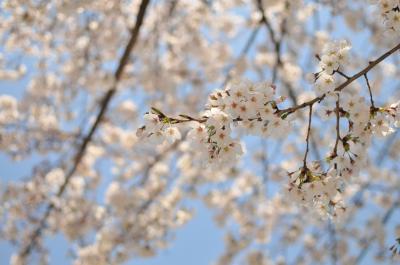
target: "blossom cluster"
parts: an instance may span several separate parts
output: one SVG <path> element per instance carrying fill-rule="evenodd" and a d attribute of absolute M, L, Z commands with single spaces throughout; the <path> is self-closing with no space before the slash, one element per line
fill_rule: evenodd
<path fill-rule="evenodd" d="M 325 110 L 322 111 L 329 117 L 338 110 L 340 118 L 347 119 L 349 125 L 347 133 L 343 136 L 337 135 L 337 141 L 325 158 L 329 166 L 328 171 L 322 172 L 318 163 L 314 166 L 305 165 L 298 170 L 290 173 L 291 181 L 287 189 L 290 197 L 295 201 L 317 211 L 321 217 L 329 215 L 336 217 L 343 216 L 346 208 L 343 199 L 342 192 L 346 186 L 350 183 L 353 177 L 358 176 L 360 172 L 366 165 L 367 159 L 367 155 L 365 151 L 371 143 L 371 136 L 384 137 L 394 132 L 396 127 L 400 127 L 399 121 L 400 115 L 400 103 L 396 103 L 386 108 L 369 108 L 367 103 L 364 98 L 357 95 L 350 95 L 342 93 L 342 100 L 339 109 Z"/>
<path fill-rule="evenodd" d="M 276 138 L 285 137 L 289 131 L 289 122 L 279 115 L 277 111 L 277 104 L 283 102 L 283 98 L 275 98 L 275 86 L 265 83 L 253 83 L 247 80 L 237 80 L 228 84 L 225 90 L 217 90 L 210 94 L 208 100 L 207 109 L 203 114 L 201 119 L 195 119 L 185 115 L 181 115 L 182 119 L 169 118 L 159 111 L 153 108 L 152 112 L 144 115 L 145 125 L 139 129 L 139 135 L 154 143 L 161 143 L 165 140 L 172 142 L 181 138 L 181 134 L 176 126 L 172 125 L 179 123 L 190 122 L 191 129 L 188 133 L 188 138 L 191 142 L 199 151 L 201 159 L 209 162 L 213 164 L 233 165 L 244 152 L 244 148 L 241 142 L 233 137 L 232 129 L 237 128 L 237 134 L 258 135 L 264 137 L 274 137 Z"/>
<path fill-rule="evenodd" d="M 316 211 L 319 216 L 325 217 L 329 216 L 342 217 L 346 209 L 341 195 L 342 181 L 333 169 L 326 173 L 316 173 L 308 168 L 302 168 L 297 171 L 290 174 L 293 181 L 289 184 L 286 191 L 290 199 L 294 202 L 296 202 Z"/>
<path fill-rule="evenodd" d="M 335 153 L 330 156 L 329 162 L 336 167 L 339 172 L 345 176 L 356 174 L 363 164 L 362 161 L 365 161 L 366 155 L 364 150 L 370 145 L 371 140 L 371 136 L 384 137 L 389 135 L 395 131 L 395 128 L 399 128 L 400 108 L 399 103 L 395 103 L 387 107 L 376 108 L 375 106 L 369 106 L 364 97 L 357 95 L 350 95 L 342 92 L 338 111 L 335 108 L 328 109 L 324 109 L 325 118 L 332 117 L 335 112 L 339 111 L 340 118 L 346 119 L 348 123 L 348 132 L 343 136 L 338 135 L 338 142 L 335 149 Z"/>
<path fill-rule="evenodd" d="M 371 135 L 385 136 L 393 132 L 395 127 L 399 126 L 399 104 L 394 104 L 387 108 L 377 108 L 372 102 L 370 107 L 364 97 L 359 95 L 350 89 L 346 91 L 334 91 L 335 84 L 334 75 L 339 74 L 348 80 L 347 76 L 341 72 L 342 68 L 348 61 L 350 45 L 347 41 L 335 41 L 325 45 L 319 64 L 321 70 L 316 76 L 315 84 L 317 97 L 327 105 L 321 108 L 319 114 L 325 120 L 335 117 L 337 130 L 336 141 L 325 158 L 329 168 L 324 171 L 319 167 L 310 169 L 305 156 L 304 166 L 294 172 L 289 173 L 291 180 L 288 190 L 291 198 L 313 209 L 317 209 L 320 214 L 325 215 L 337 216 L 343 213 L 345 208 L 341 194 L 344 186 L 349 183 L 352 176 L 358 175 L 365 164 L 367 156 L 365 150 L 371 144 Z M 275 86 L 265 83 L 253 83 L 247 80 L 234 80 L 227 85 L 226 89 L 213 91 L 208 98 L 207 109 L 199 120 L 186 115 L 180 115 L 180 118 L 171 118 L 153 107 L 152 112 L 145 114 L 145 125 L 139 131 L 141 136 L 152 142 L 161 143 L 165 140 L 172 142 L 181 138 L 181 134 L 176 124 L 189 123 L 191 128 L 187 134 L 188 139 L 192 146 L 197 152 L 196 156 L 202 161 L 207 161 L 211 164 L 222 166 L 233 166 L 244 152 L 241 142 L 233 135 L 256 135 L 264 138 L 271 137 L 285 137 L 289 132 L 291 110 L 287 111 L 280 110 L 278 105 L 283 102 L 284 98 L 275 98 Z M 347 120 L 347 132 L 340 128 L 340 119 Z M 311 107 L 315 103 L 306 103 Z M 369 90 L 371 89 L 366 75 Z M 232 131 L 235 127 L 239 130 Z"/>
<path fill-rule="evenodd" d="M 18 118 L 18 105 L 17 101 L 14 97 L 7 95 L 1 95 L 0 98 L 0 124 L 5 124 L 10 123 L 14 121 Z"/>
<path fill-rule="evenodd" d="M 330 42 L 325 45 L 320 60 L 319 64 L 321 71 L 316 75 L 315 90 L 318 96 L 322 95 L 326 93 L 331 92 L 335 85 L 334 74 L 342 67 L 348 62 L 349 55 L 348 54 L 351 47 L 349 43 L 345 40 Z"/>
<path fill-rule="evenodd" d="M 155 113 L 147 113 L 144 115 L 145 125 L 140 132 L 138 130 L 138 136 L 142 136 L 142 135 L 146 134 L 147 138 L 150 142 L 154 144 L 158 144 L 162 143 L 166 140 L 171 143 L 177 140 L 181 139 L 181 134 L 177 127 L 170 125 L 168 120 L 163 120 L 163 117 L 161 117 Z"/>
<path fill-rule="evenodd" d="M 398 0 L 373 0 L 373 2 L 379 6 L 379 10 L 381 15 L 385 20 L 385 25 L 387 29 L 394 31 L 398 33 L 400 30 L 400 1 Z"/>
<path fill-rule="evenodd" d="M 342 188 L 350 181 L 351 177 L 359 174 L 366 161 L 365 149 L 371 144 L 371 135 L 386 136 L 394 131 L 394 127 L 399 127 L 399 104 L 394 104 L 387 108 L 376 108 L 373 103 L 369 107 L 365 98 L 351 91 L 333 91 L 335 84 L 334 75 L 339 74 L 348 79 L 341 71 L 341 67 L 348 61 L 350 46 L 347 41 L 336 41 L 325 45 L 320 61 L 321 70 L 316 76 L 315 84 L 317 96 L 323 98 L 326 106 L 321 108 L 319 114 L 325 120 L 335 117 L 337 129 L 336 142 L 325 158 L 330 169 L 323 171 L 318 168 L 310 169 L 305 158 L 303 167 L 295 172 L 289 173 L 291 180 L 288 190 L 293 200 L 304 204 L 324 215 L 338 216 L 343 213 L 345 208 L 341 194 Z M 226 90 L 217 90 L 211 93 L 208 99 L 207 110 L 203 114 L 201 119 L 196 119 L 186 115 L 180 115 L 180 118 L 170 118 L 158 110 L 153 108 L 152 112 L 145 115 L 145 126 L 140 129 L 140 135 L 151 141 L 160 143 L 165 140 L 172 142 L 181 138 L 181 134 L 175 124 L 190 123 L 191 128 L 187 134 L 188 139 L 195 150 L 200 160 L 216 165 L 234 165 L 243 152 L 243 148 L 239 140 L 233 137 L 234 133 L 232 129 L 237 128 L 236 135 L 247 134 L 265 137 L 284 137 L 289 133 L 290 117 L 291 112 L 281 111 L 278 106 L 284 99 L 275 97 L 275 86 L 264 83 L 255 84 L 246 80 L 235 80 L 227 85 Z M 340 119 L 348 120 L 347 132 L 340 128 Z"/>

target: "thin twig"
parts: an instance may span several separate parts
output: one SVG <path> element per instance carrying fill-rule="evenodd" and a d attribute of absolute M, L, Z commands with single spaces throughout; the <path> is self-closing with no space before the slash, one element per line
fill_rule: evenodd
<path fill-rule="evenodd" d="M 313 105 L 310 105 L 309 108 L 309 113 L 308 126 L 306 140 L 306 149 L 303 161 L 304 167 L 305 168 L 306 168 L 307 154 L 308 156 L 309 148 L 309 140 L 311 128 L 312 120 L 312 111 Z"/>
<path fill-rule="evenodd" d="M 364 77 L 366 81 L 369 92 L 370 100 L 372 109 L 375 110 L 375 107 L 373 97 L 371 88 L 367 74 L 366 72 L 364 75 Z"/>
<path fill-rule="evenodd" d="M 337 73 L 343 77 L 348 80 L 350 79 L 350 77 L 338 69 L 333 72 L 336 73 Z"/>

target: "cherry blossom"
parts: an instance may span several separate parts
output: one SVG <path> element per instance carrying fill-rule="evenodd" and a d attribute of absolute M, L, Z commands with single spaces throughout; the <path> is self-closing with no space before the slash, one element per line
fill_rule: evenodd
<path fill-rule="evenodd" d="M 374 264 L 397 263 L 400 258 L 398 214 L 399 207 L 400 109 L 398 79 L 400 4 L 398 0 L 355 0 L 319 1 L 237 0 L 203 1 L 181 0 L 159 1 L 17 1 L 3 0 L 0 5 L 0 164 L 6 168 L 0 172 L 0 239 L 12 247 L 13 254 L 5 252 L 10 264 L 54 264 L 54 246 L 49 239 L 62 238 L 67 246 L 63 251 L 69 263 L 79 265 L 123 264 L 174 252 L 175 240 L 182 228 L 206 212 L 223 235 L 221 243 L 214 239 L 221 235 L 211 230 L 203 234 L 220 252 L 210 264 L 363 264 L 367 259 Z M 203 249 L 194 236 L 188 247 Z"/>

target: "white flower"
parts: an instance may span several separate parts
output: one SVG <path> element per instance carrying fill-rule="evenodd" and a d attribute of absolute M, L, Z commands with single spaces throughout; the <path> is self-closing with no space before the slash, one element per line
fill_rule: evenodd
<path fill-rule="evenodd" d="M 256 114 L 256 109 L 248 102 L 241 102 L 238 107 L 238 113 L 240 117 L 240 118 L 245 119 L 254 118 Z"/>
<path fill-rule="evenodd" d="M 118 208 L 123 208 L 126 204 L 128 199 L 126 195 L 124 190 L 119 182 L 113 181 L 108 187 L 105 194 L 105 203 L 109 205 L 111 205 Z"/>
<path fill-rule="evenodd" d="M 314 182 L 304 183 L 301 188 L 304 192 L 307 197 L 311 197 L 312 198 L 307 200 L 310 200 L 315 197 L 317 197 L 324 192 L 322 191 L 323 185 L 321 181 L 312 181 Z"/>
<path fill-rule="evenodd" d="M 125 100 L 119 105 L 118 110 L 126 119 L 129 119 L 134 118 L 137 112 L 137 107 L 133 101 L 129 100 Z"/>
<path fill-rule="evenodd" d="M 177 127 L 169 126 L 165 131 L 165 136 L 168 142 L 172 143 L 176 141 L 181 139 L 181 134 Z"/>
<path fill-rule="evenodd" d="M 289 185 L 285 190 L 288 196 L 288 199 L 293 202 L 296 203 L 301 204 L 299 203 L 304 203 L 305 199 L 305 195 L 303 190 L 298 188 L 297 186 L 291 183 Z"/>
<path fill-rule="evenodd" d="M 350 159 L 349 155 L 344 152 L 342 152 L 338 151 L 338 153 L 336 157 L 330 161 L 331 166 L 333 169 L 335 165 L 338 172 L 342 172 L 342 171 L 347 169 L 352 168 L 351 160 Z"/>
<path fill-rule="evenodd" d="M 393 123 L 395 127 L 400 127 L 400 101 L 396 103 L 391 105 L 390 107 L 395 110 L 394 117 L 394 123 Z"/>
<path fill-rule="evenodd" d="M 263 107 L 267 100 L 267 98 L 263 96 L 263 94 L 259 92 L 252 92 L 252 93 L 248 95 L 250 96 L 248 97 L 249 107 L 250 105 L 252 109 L 256 109 L 255 110 Z"/>
<path fill-rule="evenodd" d="M 397 6 L 398 5 L 398 1 L 396 0 L 380 0 L 380 8 L 382 13 L 385 13 L 391 10 Z"/>
<path fill-rule="evenodd" d="M 372 128 L 373 133 L 379 136 L 383 137 L 388 135 L 394 132 L 394 130 L 390 125 L 390 120 L 391 118 L 382 114 L 378 113 L 374 118 L 374 119 L 371 120 Z"/>
<path fill-rule="evenodd" d="M 275 117 L 271 120 L 270 121 L 267 126 L 268 130 L 268 134 L 273 137 L 278 138 L 283 138 L 287 136 L 290 131 L 289 128 L 289 122 L 280 118 L 281 117 L 273 116 Z"/>
<path fill-rule="evenodd" d="M 344 45 L 337 53 L 336 59 L 337 58 L 339 64 L 344 65 L 342 64 L 348 63 L 349 56 L 349 52 L 351 48 L 351 46 L 346 42 L 342 45 Z"/>
<path fill-rule="evenodd" d="M 346 96 L 341 99 L 341 104 L 340 104 L 343 109 L 348 112 L 352 115 L 356 113 L 360 113 L 362 111 L 364 112 L 365 108 L 364 110 L 365 105 L 366 107 L 365 100 L 363 97 L 353 96 Z M 367 112 L 369 116 L 369 111 L 367 111 Z"/>
<path fill-rule="evenodd" d="M 262 103 L 266 103 L 268 101 L 272 100 L 274 95 L 275 95 L 275 86 L 271 85 L 270 83 L 264 82 L 260 82 L 253 86 L 253 92 L 258 93 L 256 94 L 261 93 L 262 96 L 263 94 L 264 102 Z M 262 98 L 261 96 L 260 98 Z"/>
<path fill-rule="evenodd" d="M 336 41 L 328 43 L 324 46 L 323 53 L 322 58 L 321 56 L 320 66 L 324 71 L 326 73 L 330 75 L 342 65 L 348 62 L 348 54 L 351 47 L 347 41 L 346 40 L 342 40 L 340 41 Z"/>
<path fill-rule="evenodd" d="M 157 131 L 153 133 L 147 138 L 151 144 L 157 145 L 162 143 L 162 141 L 163 143 L 165 139 L 164 132 L 160 130 L 158 131 Z"/>
<path fill-rule="evenodd" d="M 329 42 L 325 44 L 322 52 L 323 52 L 324 55 L 336 55 L 337 51 L 338 51 L 338 47 L 337 42 Z"/>
<path fill-rule="evenodd" d="M 204 124 L 196 122 L 194 122 L 190 124 L 192 128 L 188 133 L 188 138 L 196 142 L 197 143 L 204 143 L 208 136 L 206 128 Z"/>
<path fill-rule="evenodd" d="M 159 120 L 159 118 L 156 114 L 150 113 L 148 113 L 144 115 L 145 125 L 145 130 L 151 132 L 153 132 L 158 130 L 161 128 L 162 124 Z"/>
<path fill-rule="evenodd" d="M 62 184 L 64 182 L 65 178 L 64 172 L 59 168 L 57 168 L 52 170 L 46 175 L 45 179 L 53 189 L 55 189 L 59 188 Z"/>
<path fill-rule="evenodd" d="M 252 121 L 245 120 L 240 123 L 242 131 L 246 134 L 254 135 L 258 135 L 262 134 L 263 121 L 254 120 Z"/>
<path fill-rule="evenodd" d="M 251 90 L 253 90 L 252 84 L 250 81 L 246 80 L 233 80 L 227 85 L 227 89 L 229 92 L 230 96 L 234 98 L 234 99 L 241 100 L 244 98 L 247 98 L 248 94 Z"/>
<path fill-rule="evenodd" d="M 211 108 L 211 110 L 205 112 L 205 116 L 208 116 L 207 125 L 211 125 L 215 127 L 216 128 L 220 128 L 225 125 L 227 125 L 227 127 L 230 120 L 229 115 L 217 108 Z"/>
<path fill-rule="evenodd" d="M 338 178 L 335 173 L 334 175 L 334 170 L 331 170 L 328 174 L 328 176 L 322 180 L 321 184 L 321 192 L 326 195 L 329 199 L 332 199 L 338 193 L 337 188 L 338 190 Z"/>
<path fill-rule="evenodd" d="M 73 177 L 72 177 L 69 183 L 69 193 L 71 196 L 75 196 L 78 197 L 82 196 L 85 191 L 85 188 L 86 184 L 84 178 L 80 176 L 75 176 Z"/>
<path fill-rule="evenodd" d="M 320 74 L 315 84 L 316 92 L 317 95 L 320 96 L 331 91 L 334 87 L 334 79 L 332 75 L 327 74 L 323 72 L 323 73 Z"/>
<path fill-rule="evenodd" d="M 181 226 L 189 221 L 192 217 L 192 213 L 188 211 L 184 210 L 178 210 L 176 214 L 176 224 L 179 226 Z"/>
<path fill-rule="evenodd" d="M 0 123 L 6 123 L 11 122 L 18 118 L 19 114 L 18 113 L 18 108 L 17 110 L 18 105 L 17 101 L 14 97 L 7 95 L 0 95 Z"/>
<path fill-rule="evenodd" d="M 78 258 L 74 263 L 74 265 L 103 265 L 107 264 L 107 257 L 103 253 L 98 245 L 89 245 L 84 247 L 83 247 L 78 250 Z"/>
<path fill-rule="evenodd" d="M 0 98 L 0 109 L 1 111 L 8 110 L 15 110 L 17 107 L 17 103 L 16 99 L 12 96 L 8 95 L 1 95 Z"/>
<path fill-rule="evenodd" d="M 224 98 L 225 100 L 227 93 L 223 91 L 218 89 L 211 93 L 208 99 L 208 105 L 212 107 L 220 107 L 224 105 Z"/>
<path fill-rule="evenodd" d="M 226 144 L 230 141 L 231 141 L 230 134 L 229 130 L 217 129 L 216 128 L 215 133 L 212 137 L 212 140 L 216 142 L 219 146 L 222 146 Z"/>
<path fill-rule="evenodd" d="M 350 113 L 350 117 L 353 122 L 352 123 L 365 125 L 368 121 L 370 116 L 370 110 L 368 106 L 364 104 L 358 104 L 353 108 L 351 109 Z"/>
<path fill-rule="evenodd" d="M 235 117 L 239 116 L 239 106 L 240 102 L 237 98 L 231 97 L 227 97 L 225 103 L 226 108 L 226 112 L 232 116 L 230 117 Z"/>
<path fill-rule="evenodd" d="M 263 120 L 269 120 L 273 119 L 275 115 L 274 114 L 274 110 L 272 106 L 270 105 L 272 104 L 267 104 L 267 105 L 262 107 L 260 110 L 260 115 Z"/>
<path fill-rule="evenodd" d="M 228 144 L 222 147 L 219 154 L 219 162 L 223 165 L 227 165 L 227 166 L 235 164 L 237 160 L 244 152 L 243 148 L 240 142 L 235 142 L 233 141 Z"/>
<path fill-rule="evenodd" d="M 396 31 L 400 31 L 400 12 L 394 11 L 392 11 L 387 14 L 387 24 L 386 24 L 388 28 L 392 28 Z"/>
<path fill-rule="evenodd" d="M 335 109 L 330 108 L 332 107 L 328 107 L 322 106 L 324 107 L 321 107 L 319 112 L 318 113 L 323 120 L 327 120 L 331 118 L 336 116 L 335 111 Z"/>
<path fill-rule="evenodd" d="M 323 55 L 321 58 L 320 66 L 327 74 L 332 75 L 334 71 L 338 69 L 339 67 L 338 59 L 336 55 L 336 54 L 332 55 Z"/>

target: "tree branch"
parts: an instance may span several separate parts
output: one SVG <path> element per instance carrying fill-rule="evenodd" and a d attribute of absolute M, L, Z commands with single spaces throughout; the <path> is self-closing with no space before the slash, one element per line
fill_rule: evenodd
<path fill-rule="evenodd" d="M 379 57 L 379 58 L 373 61 L 369 62 L 368 66 L 363 69 L 359 72 L 355 74 L 348 79 L 343 83 L 336 87 L 333 91 L 338 92 L 339 92 L 345 88 L 360 77 L 366 74 L 381 62 L 394 53 L 400 49 L 400 42 L 399 44 Z M 325 98 L 326 94 L 317 97 L 311 100 L 295 106 L 280 110 L 279 109 L 276 113 L 280 115 L 285 114 L 290 114 L 300 109 L 304 108 L 313 104 L 317 102 L 320 102 Z"/>
<path fill-rule="evenodd" d="M 144 20 L 146 10 L 149 4 L 150 0 L 142 0 L 137 16 L 136 22 L 131 32 L 131 36 L 127 45 L 119 62 L 117 69 L 114 74 L 114 78 L 115 78 L 113 86 L 107 91 L 100 103 L 100 109 L 95 120 L 88 133 L 84 138 L 75 156 L 72 168 L 68 172 L 63 183 L 56 194 L 57 197 L 61 197 L 64 193 L 71 179 L 81 162 L 85 154 L 86 150 L 101 122 L 116 91 L 117 85 L 121 78 L 130 56 L 133 48 L 137 42 L 140 30 Z M 41 236 L 42 232 L 46 225 L 47 219 L 55 207 L 55 203 L 50 202 L 45 211 L 43 216 L 40 220 L 39 224 L 30 237 L 31 239 L 27 245 L 20 251 L 20 256 L 24 258 L 29 255 L 35 246 L 39 237 Z"/>
<path fill-rule="evenodd" d="M 272 70 L 272 83 L 275 83 L 277 78 L 278 71 L 281 65 L 282 65 L 281 54 L 281 50 L 283 38 L 285 31 L 286 20 L 285 19 L 282 21 L 281 28 L 281 37 L 282 38 L 278 39 L 275 32 L 272 27 L 271 23 L 265 15 L 265 11 L 263 6 L 261 0 L 257 0 L 257 6 L 262 16 L 261 21 L 265 26 L 269 34 L 272 44 L 273 42 L 275 52 L 276 60 L 276 62 Z"/>

